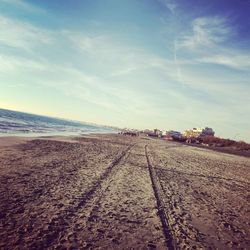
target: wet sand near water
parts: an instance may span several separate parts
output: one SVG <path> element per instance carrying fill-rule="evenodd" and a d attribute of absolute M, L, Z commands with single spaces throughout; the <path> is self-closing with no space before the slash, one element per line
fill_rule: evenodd
<path fill-rule="evenodd" d="M 79 138 L 66 137 L 68 138 L 4 139 L 0 138 L 0 249 L 169 249 L 248 249 L 250 235 L 249 226 L 249 179 L 250 158 L 226 154 L 155 139 L 126 137 L 119 135 L 93 135 Z"/>

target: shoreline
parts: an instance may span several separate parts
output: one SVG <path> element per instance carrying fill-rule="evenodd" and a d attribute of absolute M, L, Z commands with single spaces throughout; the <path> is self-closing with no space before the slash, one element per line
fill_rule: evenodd
<path fill-rule="evenodd" d="M 73 141 L 71 142 L 76 142 L 78 141 L 72 139 L 76 138 L 89 137 L 96 137 L 104 135 L 114 135 L 117 133 L 87 133 L 85 134 L 80 134 L 64 135 L 58 134 L 48 135 L 31 135 L 27 136 L 23 135 L 10 135 L 2 136 L 0 133 L 0 147 L 16 145 L 20 143 L 24 143 L 30 141 L 39 139 L 44 140 L 49 139 L 47 140 L 63 141 L 68 142 Z"/>
<path fill-rule="evenodd" d="M 91 133 L 81 134 L 43 134 L 31 135 L 31 134 L 26 136 L 26 134 L 16 135 L 17 134 L 9 135 L 4 135 L 0 134 L 0 143 L 0 147 L 2 147 L 1 145 L 10 144 L 17 144 L 19 140 L 21 142 L 26 142 L 31 140 L 40 139 L 46 139 L 64 141 L 76 141 L 72 139 L 75 138 L 79 138 L 89 136 L 91 137 L 94 136 L 96 137 L 104 135 L 115 135 L 119 134 L 116 132 L 112 132 L 108 133 L 104 132 L 103 133 L 89 132 Z M 187 146 L 199 148 L 206 149 L 221 153 L 232 155 L 242 156 L 245 157 L 250 158 L 250 151 L 248 150 L 241 150 L 233 148 L 227 147 L 218 147 L 208 146 L 197 144 L 192 143 L 188 144 L 188 143 L 177 142 L 173 141 L 175 143 L 176 143 Z M 150 137 L 145 137 L 147 138 L 155 140 L 160 140 L 164 141 L 166 140 Z M 143 136 L 139 136 L 139 138 L 144 138 Z"/>

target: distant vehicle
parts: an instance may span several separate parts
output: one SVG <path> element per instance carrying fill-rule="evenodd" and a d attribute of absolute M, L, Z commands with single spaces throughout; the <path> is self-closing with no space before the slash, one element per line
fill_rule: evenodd
<path fill-rule="evenodd" d="M 202 139 L 199 137 L 190 137 L 186 139 L 185 142 L 188 143 L 201 144 L 202 143 Z"/>
<path fill-rule="evenodd" d="M 162 131 L 158 129 L 156 129 L 152 130 L 154 131 L 150 130 L 146 129 L 148 130 L 144 130 L 144 134 L 151 137 L 157 137 L 161 138 L 162 136 Z"/>
<path fill-rule="evenodd" d="M 127 136 L 139 136 L 139 132 L 131 130 L 124 130 L 119 133 L 120 134 Z"/>
<path fill-rule="evenodd" d="M 164 139 L 168 140 L 181 141 L 183 140 L 183 137 L 181 133 L 177 131 L 169 130 L 171 131 L 167 131 L 165 137 L 164 135 Z"/>

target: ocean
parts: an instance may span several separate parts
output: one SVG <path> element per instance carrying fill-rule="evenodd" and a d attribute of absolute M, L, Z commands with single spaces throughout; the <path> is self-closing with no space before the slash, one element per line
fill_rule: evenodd
<path fill-rule="evenodd" d="M 3 109 L 0 109 L 0 136 L 9 136 L 13 135 L 26 136 L 66 135 L 77 135 L 93 133 L 113 133 L 119 131 L 110 127 L 80 122 L 43 116 Z"/>

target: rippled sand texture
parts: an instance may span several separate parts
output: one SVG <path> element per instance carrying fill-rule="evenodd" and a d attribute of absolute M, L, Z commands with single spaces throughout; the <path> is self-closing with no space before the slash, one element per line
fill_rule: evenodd
<path fill-rule="evenodd" d="M 169 225 L 174 243 L 181 249 L 185 249 L 191 247 L 210 249 L 249 249 L 250 231 L 250 214 L 249 210 L 250 204 L 249 196 L 250 164 L 250 158 L 220 153 L 208 150 L 202 149 L 172 143 L 151 143 L 149 153 L 151 161 L 155 171 L 155 175 L 162 191 L 162 199 L 164 199 L 164 206 L 168 219 Z"/>
<path fill-rule="evenodd" d="M 42 249 L 46 248 L 57 249 L 181 249 L 198 248 L 243 249 L 248 247 L 250 238 L 249 225 L 249 179 L 250 158 L 235 156 L 154 139 L 125 137 L 117 135 L 99 135 L 89 137 L 36 139 L 20 143 L 7 143 L 6 138 L 2 147 L 0 141 L 0 249 Z"/>

